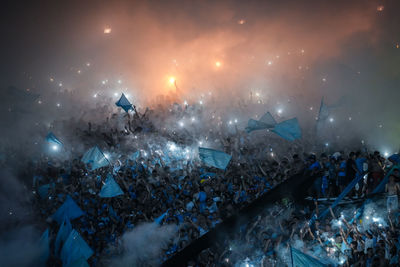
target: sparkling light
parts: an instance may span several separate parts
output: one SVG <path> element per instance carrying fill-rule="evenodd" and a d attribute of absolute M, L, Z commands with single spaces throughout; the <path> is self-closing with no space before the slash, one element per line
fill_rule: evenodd
<path fill-rule="evenodd" d="M 179 122 L 179 126 L 181 127 L 184 127 L 184 123 L 182 122 L 183 121 Z"/>
<path fill-rule="evenodd" d="M 174 84 L 176 80 L 175 77 L 171 77 L 169 78 L 169 82 L 172 86 Z"/>
<path fill-rule="evenodd" d="M 177 148 L 175 144 L 174 143 L 170 143 L 169 145 L 169 149 L 172 151 L 175 151 Z"/>
<path fill-rule="evenodd" d="M 53 145 L 52 148 L 55 152 L 56 151 L 59 149 L 58 145 Z"/>
<path fill-rule="evenodd" d="M 111 32 L 111 28 L 110 27 L 106 27 L 105 29 L 104 27 L 104 34 L 110 34 Z"/>
<path fill-rule="evenodd" d="M 220 66 L 221 68 L 221 62 L 220 61 L 216 61 L 215 64 L 215 66 L 219 68 Z"/>
<path fill-rule="evenodd" d="M 329 122 L 332 122 L 330 123 L 334 122 L 334 118 L 330 117 L 332 118 L 329 118 Z"/>

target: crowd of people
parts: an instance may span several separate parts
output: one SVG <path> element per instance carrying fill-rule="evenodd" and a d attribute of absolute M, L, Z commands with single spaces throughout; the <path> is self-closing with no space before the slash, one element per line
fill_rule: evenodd
<path fill-rule="evenodd" d="M 246 133 L 233 124 L 228 131 L 216 114 L 205 113 L 200 105 L 188 106 L 173 105 L 165 109 L 149 110 L 141 113 L 135 109 L 131 114 L 122 115 L 115 113 L 104 121 L 89 122 L 85 128 L 81 127 L 83 120 L 63 122 L 69 129 L 73 129 L 73 141 L 64 136 L 64 145 L 78 146 L 84 143 L 85 149 L 77 149 L 66 158 L 46 155 L 32 164 L 28 170 L 33 177 L 33 192 L 35 196 L 35 207 L 49 227 L 51 238 L 56 236 L 60 226 L 52 217 L 69 196 L 84 211 L 84 216 L 71 220 L 71 224 L 95 253 L 87 261 L 92 266 L 101 266 L 122 249 L 121 238 L 127 232 L 144 223 L 176 226 L 176 233 L 168 242 L 167 246 L 152 256 L 152 260 L 139 257 L 139 263 L 158 265 L 216 226 L 239 210 L 293 175 L 305 170 L 315 182 L 309 192 L 316 200 L 322 197 L 336 198 L 352 180 L 359 176 L 363 177 L 348 196 L 360 198 L 365 197 L 381 182 L 388 168 L 388 161 L 377 152 L 372 153 L 352 152 L 321 153 L 318 157 L 311 153 L 307 154 L 299 148 L 299 144 L 288 145 L 287 156 L 278 155 L 271 145 L 260 146 L 264 141 L 253 142 Z M 240 228 L 234 238 L 205 251 L 187 264 L 195 266 L 232 265 L 240 262 L 258 264 L 269 266 L 288 263 L 285 255 L 290 255 L 289 244 L 303 242 L 302 250 L 319 247 L 338 263 L 359 266 L 376 266 L 374 255 L 387 254 L 379 258 L 380 264 L 395 262 L 397 255 L 397 224 L 390 221 L 387 227 L 376 227 L 372 224 L 370 229 L 358 229 L 357 221 L 349 224 L 343 217 L 343 225 L 337 229 L 331 226 L 331 220 L 319 221 L 312 225 L 305 223 L 311 218 L 313 210 L 285 200 L 281 203 L 276 203 L 253 221 Z M 196 156 L 196 149 L 207 141 L 233 157 L 226 171 L 207 166 Z M 84 151 L 93 145 L 98 145 L 111 163 L 107 166 L 94 170 L 80 160 Z M 110 174 L 123 191 L 123 195 L 111 198 L 100 197 L 99 192 Z M 396 169 L 388 186 L 388 192 L 394 196 L 398 187 L 393 185 L 400 176 Z M 51 266 L 59 266 L 61 261 L 57 253 L 51 253 L 47 263 Z M 201 121 L 201 126 L 193 125 L 194 130 L 182 129 L 183 121 Z M 160 121 L 168 123 L 172 121 L 179 122 L 175 127 L 166 128 Z M 393 199 L 390 213 L 392 217 L 397 207 Z M 228 242 L 240 245 L 240 252 Z M 102 111 L 105 115 L 109 110 L 103 107 Z M 57 132 L 57 123 L 53 128 Z M 277 217 L 285 219 L 272 220 Z"/>
<path fill-rule="evenodd" d="M 312 154 L 305 165 L 311 176 L 317 177 L 310 191 L 314 196 L 313 205 L 307 205 L 291 202 L 286 199 L 272 204 L 261 214 L 252 221 L 244 223 L 232 238 L 203 251 L 191 265 L 195 267 L 198 262 L 205 266 L 230 266 L 234 263 L 239 263 L 239 266 L 293 266 L 293 248 L 319 261 L 320 266 L 398 266 L 400 251 L 400 233 L 397 197 L 400 192 L 398 183 L 400 176 L 397 167 L 397 156 L 391 156 L 388 160 L 381 156 L 380 152 L 376 151 L 364 158 L 360 152 L 350 152 L 347 158 L 336 153 L 329 158 L 323 152 L 318 160 Z M 350 191 L 347 200 L 362 200 L 355 203 L 345 204 L 334 211 L 327 200 L 336 197 L 358 174 L 363 176 L 357 188 Z M 371 195 L 383 179 L 388 174 L 388 182 L 385 187 L 386 196 L 379 194 Z M 329 211 L 328 216 L 322 216 L 322 209 Z M 345 178 L 343 186 L 341 189 L 340 179 Z M 321 195 L 325 194 L 326 198 L 316 199 Z M 308 262 L 303 260 L 303 266 Z"/>

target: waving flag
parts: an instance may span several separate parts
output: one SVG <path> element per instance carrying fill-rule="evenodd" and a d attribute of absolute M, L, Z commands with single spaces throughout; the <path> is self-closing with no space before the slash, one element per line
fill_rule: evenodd
<path fill-rule="evenodd" d="M 70 233 L 68 237 L 63 246 L 61 253 L 61 259 L 63 263 L 63 266 L 68 266 L 78 260 L 82 258 L 86 260 L 92 256 L 93 255 L 93 251 L 88 245 L 85 241 L 76 230 L 73 229 Z"/>
<path fill-rule="evenodd" d="M 273 132 L 285 139 L 291 141 L 293 141 L 297 139 L 300 139 L 302 135 L 301 129 L 298 122 L 297 118 L 292 118 L 294 119 L 287 120 L 280 123 L 276 124 L 273 130 L 271 131 Z"/>
<path fill-rule="evenodd" d="M 84 213 L 69 195 L 66 199 L 65 201 L 58 209 L 53 216 L 53 219 L 57 221 L 60 225 L 65 219 L 71 220 L 79 217 L 83 215 L 84 215 Z"/>
<path fill-rule="evenodd" d="M 118 184 L 115 181 L 111 175 L 108 175 L 105 182 L 100 191 L 99 196 L 103 198 L 109 198 L 124 194 L 122 190 Z"/>
<path fill-rule="evenodd" d="M 324 97 L 321 98 L 321 102 L 319 111 L 316 124 L 316 128 L 317 134 L 322 128 L 324 124 L 328 119 L 330 115 L 332 110 L 339 107 L 344 105 L 346 102 L 346 98 L 347 97 L 343 96 L 334 104 L 330 105 L 325 104 L 324 101 Z"/>
<path fill-rule="evenodd" d="M 49 132 L 46 137 L 46 141 L 50 143 L 56 144 L 61 146 L 63 145 L 61 141 L 53 134 L 55 133 Z"/>
<path fill-rule="evenodd" d="M 255 130 L 261 130 L 265 129 L 272 128 L 276 125 L 276 121 L 275 120 L 270 113 L 271 112 L 267 112 L 258 120 L 250 119 L 248 122 L 248 126 L 246 127 L 246 131 L 249 133 Z"/>
<path fill-rule="evenodd" d="M 123 109 L 127 112 L 131 109 L 133 109 L 132 105 L 123 93 L 122 94 L 119 100 L 115 103 L 116 105 L 117 106 L 122 108 Z"/>
<path fill-rule="evenodd" d="M 154 219 L 154 222 L 161 225 L 162 220 L 167 216 L 169 210 L 168 208 L 166 212 L 162 214 L 158 217 Z"/>
<path fill-rule="evenodd" d="M 199 147 L 199 156 L 202 161 L 207 165 L 221 169 L 225 170 L 230 161 L 232 157 L 232 156 L 225 153 L 224 152 L 212 149 L 204 148 Z"/>
<path fill-rule="evenodd" d="M 81 160 L 83 163 L 87 164 L 91 163 L 91 170 L 94 170 L 109 165 L 109 161 L 108 160 L 100 149 L 96 146 L 91 148 L 90 148 L 83 156 Z"/>
<path fill-rule="evenodd" d="M 319 260 L 318 259 L 306 254 L 292 247 L 291 246 L 292 266 L 295 267 L 322 267 L 329 266 L 323 263 Z"/>
<path fill-rule="evenodd" d="M 140 151 L 135 151 L 137 152 L 132 153 L 129 157 L 130 160 L 135 161 L 140 157 Z"/>
<path fill-rule="evenodd" d="M 69 235 L 72 230 L 72 227 L 70 223 L 69 219 L 65 219 L 61 225 L 57 234 L 55 242 L 55 255 L 59 255 L 59 251 L 61 247 L 61 245 L 65 242 Z"/>

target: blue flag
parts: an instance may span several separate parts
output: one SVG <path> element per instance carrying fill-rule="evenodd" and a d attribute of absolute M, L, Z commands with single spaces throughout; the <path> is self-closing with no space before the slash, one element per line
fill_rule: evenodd
<path fill-rule="evenodd" d="M 130 160 L 135 161 L 140 157 L 140 151 L 137 151 L 133 153 L 129 158 Z"/>
<path fill-rule="evenodd" d="M 202 161 L 207 165 L 218 168 L 224 170 L 225 170 L 230 161 L 232 157 L 232 156 L 225 153 L 224 152 L 212 149 L 205 148 L 199 147 L 199 156 Z"/>
<path fill-rule="evenodd" d="M 394 164 L 399 165 L 400 163 L 400 154 L 394 154 L 392 155 L 387 159 L 393 162 Z"/>
<path fill-rule="evenodd" d="M 155 219 L 154 222 L 156 222 L 156 223 L 161 225 L 162 220 L 167 216 L 169 209 L 167 211 Z"/>
<path fill-rule="evenodd" d="M 270 112 L 265 113 L 262 117 L 261 117 L 259 121 L 269 125 L 272 127 L 276 125 L 277 123 L 273 117 Z"/>
<path fill-rule="evenodd" d="M 102 151 L 96 146 L 91 148 L 83 155 L 83 156 L 81 160 L 83 163 L 88 164 L 90 163 L 91 165 L 91 170 L 93 170 L 110 165 L 108 160 L 104 155 Z"/>
<path fill-rule="evenodd" d="M 302 135 L 302 132 L 298 122 L 297 118 L 293 118 L 282 122 L 275 125 L 274 129 L 271 131 L 273 132 L 285 139 L 291 141 L 293 141 L 297 139 L 300 139 Z"/>
<path fill-rule="evenodd" d="M 123 93 L 122 94 L 119 100 L 115 103 L 116 105 L 117 106 L 122 108 L 123 109 L 127 112 L 131 109 L 133 109 L 132 105 Z"/>
<path fill-rule="evenodd" d="M 92 256 L 93 255 L 93 251 L 88 245 L 85 241 L 76 230 L 73 229 L 70 233 L 62 248 L 61 253 L 61 259 L 63 263 L 64 266 L 69 266 L 69 264 L 73 263 L 78 260 L 82 258 L 86 260 Z"/>
<path fill-rule="evenodd" d="M 56 144 L 61 146 L 63 145 L 61 141 L 53 134 L 55 133 L 49 132 L 46 137 L 46 141 L 50 143 Z"/>
<path fill-rule="evenodd" d="M 54 214 L 53 217 L 54 221 L 55 220 L 60 224 L 66 219 L 71 220 L 79 217 L 83 215 L 84 215 L 84 213 L 69 195 L 67 197 L 64 203 L 58 209 Z"/>
<path fill-rule="evenodd" d="M 267 112 L 258 120 L 250 119 L 248 122 L 248 126 L 246 127 L 246 131 L 249 133 L 255 130 L 261 130 L 265 129 L 272 128 L 276 125 L 276 121 L 275 120 L 270 113 L 271 112 Z"/>
<path fill-rule="evenodd" d="M 63 243 L 65 242 L 69 235 L 72 230 L 72 227 L 69 220 L 67 219 L 65 219 L 61 225 L 57 234 L 55 242 L 55 255 L 59 255 L 59 251 Z"/>
<path fill-rule="evenodd" d="M 41 252 L 40 257 L 40 263 L 44 265 L 42 266 L 46 266 L 46 263 L 50 254 L 50 249 L 49 244 L 50 246 L 49 235 L 49 229 L 46 229 L 44 233 L 42 235 L 39 241 L 40 251 Z"/>
<path fill-rule="evenodd" d="M 295 267 L 321 267 L 328 266 L 319 260 L 318 259 L 304 253 L 292 247 L 291 246 L 292 266 Z"/>
<path fill-rule="evenodd" d="M 117 196 L 122 195 L 124 194 L 122 190 L 119 186 L 115 181 L 111 175 L 109 174 L 107 177 L 105 182 L 100 191 L 99 196 L 103 198 L 109 198 Z"/>

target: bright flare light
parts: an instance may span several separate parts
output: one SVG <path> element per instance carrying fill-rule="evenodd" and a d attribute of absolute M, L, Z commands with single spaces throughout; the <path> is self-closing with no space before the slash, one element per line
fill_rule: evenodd
<path fill-rule="evenodd" d="M 175 151 L 177 148 L 175 144 L 171 143 L 169 146 L 169 148 L 171 151 Z"/>
<path fill-rule="evenodd" d="M 241 25 L 245 24 L 246 22 L 246 20 L 244 19 L 240 19 L 239 21 L 238 19 L 238 24 Z"/>
<path fill-rule="evenodd" d="M 215 66 L 219 68 L 220 66 L 221 68 L 221 62 L 220 61 L 216 61 L 215 64 Z"/>
<path fill-rule="evenodd" d="M 52 148 L 55 152 L 56 151 L 59 149 L 58 145 L 53 145 Z"/>
<path fill-rule="evenodd" d="M 329 122 L 332 122 L 330 123 L 334 122 L 334 120 L 331 116 L 331 118 L 329 118 Z"/>
<path fill-rule="evenodd" d="M 172 86 L 174 84 L 176 80 L 175 77 L 171 77 L 169 78 L 169 82 Z"/>
<path fill-rule="evenodd" d="M 181 120 L 181 122 L 179 122 L 179 126 L 182 127 L 184 126 L 184 124 Z"/>
<path fill-rule="evenodd" d="M 106 27 L 104 30 L 104 34 L 110 34 L 111 32 L 111 28 L 110 27 Z"/>
<path fill-rule="evenodd" d="M 389 152 L 385 151 L 387 152 L 384 152 L 384 156 L 387 157 L 389 156 Z"/>

